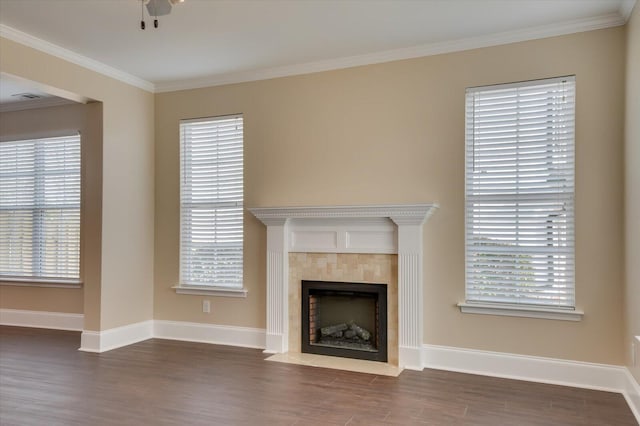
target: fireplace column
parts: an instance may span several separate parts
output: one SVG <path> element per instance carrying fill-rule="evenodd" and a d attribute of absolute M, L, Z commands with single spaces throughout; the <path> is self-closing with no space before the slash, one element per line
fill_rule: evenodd
<path fill-rule="evenodd" d="M 426 216 L 418 217 L 395 217 L 391 217 L 398 227 L 398 308 L 399 322 L 398 326 L 399 360 L 400 367 L 416 370 L 424 369 L 422 358 L 423 324 L 423 225 Z"/>
<path fill-rule="evenodd" d="M 283 353 L 288 351 L 288 330 L 289 326 L 288 291 L 288 276 L 289 272 L 288 259 L 288 218 L 271 218 L 262 220 L 267 226 L 267 315 L 266 346 L 265 353 Z"/>

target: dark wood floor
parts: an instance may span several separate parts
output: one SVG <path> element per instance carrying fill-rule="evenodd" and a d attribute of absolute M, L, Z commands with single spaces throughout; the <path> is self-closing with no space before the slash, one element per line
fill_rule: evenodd
<path fill-rule="evenodd" d="M 0 326 L 0 425 L 318 425 L 370 425 L 383 424 L 406 425 L 637 425 L 623 397 L 619 394 L 493 378 L 433 370 L 420 372 L 406 371 L 396 378 L 355 373 L 263 361 L 265 355 L 256 350 L 154 339 L 101 354 L 79 353 L 79 333 Z"/>

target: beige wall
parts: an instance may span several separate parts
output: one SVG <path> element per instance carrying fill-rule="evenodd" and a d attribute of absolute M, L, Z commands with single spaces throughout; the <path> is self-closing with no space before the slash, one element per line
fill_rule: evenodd
<path fill-rule="evenodd" d="M 212 314 L 201 314 L 201 296 L 177 295 L 170 287 L 178 283 L 179 221 L 179 119 L 241 113 L 245 114 L 245 206 L 333 205 L 438 202 L 441 208 L 425 226 L 425 343 L 615 364 L 622 364 L 623 290 L 623 151 L 625 28 L 617 28 L 469 51 L 321 73 L 156 95 L 155 106 L 156 139 L 155 318 L 265 328 L 265 227 L 248 213 L 246 217 L 244 272 L 248 299 L 212 298 Z M 465 87 L 557 76 L 575 74 L 577 82 L 576 190 L 577 264 L 577 306 L 586 312 L 583 322 L 570 322 L 461 314 L 455 304 L 464 299 L 464 95 Z"/>
<path fill-rule="evenodd" d="M 102 330 L 153 318 L 153 287 L 154 159 L 153 94 L 9 40 L 0 37 L 0 71 L 58 90 L 65 91 L 102 102 L 102 206 L 97 215 L 101 216 L 101 231 L 99 277 L 92 286 L 88 281 L 84 289 L 84 304 L 85 326 L 86 330 Z M 90 178 L 94 179 L 100 170 L 92 169 Z"/>
<path fill-rule="evenodd" d="M 637 367 L 632 365 L 629 349 L 634 336 L 640 336 L 640 7 L 637 3 L 627 27 L 626 110 L 625 143 L 626 177 L 626 283 L 625 302 L 626 323 L 624 343 L 625 354 L 629 354 L 627 358 L 627 364 L 635 377 L 640 382 L 640 342 L 636 341 Z"/>
<path fill-rule="evenodd" d="M 99 287 L 100 243 L 101 224 L 99 218 L 101 199 L 101 174 L 94 174 L 95 167 L 100 167 L 102 147 L 101 123 L 102 119 L 101 106 L 75 104 L 63 106 L 0 113 L 0 140 L 9 140 L 34 137 L 44 137 L 80 131 L 82 138 L 82 208 L 81 277 L 86 287 L 90 288 Z M 83 288 L 57 288 L 16 286 L 0 282 L 0 308 L 56 312 L 80 313 L 84 312 L 84 295 Z"/>

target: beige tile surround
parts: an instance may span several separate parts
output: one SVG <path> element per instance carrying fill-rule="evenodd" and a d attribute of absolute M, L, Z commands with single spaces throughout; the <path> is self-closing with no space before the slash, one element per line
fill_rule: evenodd
<path fill-rule="evenodd" d="M 398 367 L 398 260 L 397 255 L 383 254 L 347 254 L 325 253 L 289 253 L 289 351 L 293 353 L 301 353 L 301 280 L 313 280 L 381 284 L 387 284 L 388 322 L 387 330 L 388 340 L 388 364 Z"/>

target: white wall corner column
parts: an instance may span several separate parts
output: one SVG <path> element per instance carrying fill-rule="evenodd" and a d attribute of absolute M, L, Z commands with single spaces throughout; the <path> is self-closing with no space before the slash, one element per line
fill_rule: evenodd
<path fill-rule="evenodd" d="M 422 343 L 423 331 L 423 224 L 437 208 L 435 204 L 413 204 L 407 205 L 349 206 L 287 207 L 253 208 L 248 210 L 267 226 L 267 320 L 266 353 L 280 353 L 288 351 L 289 306 L 288 257 L 290 252 L 351 253 L 379 253 L 398 254 L 399 367 L 419 370 L 423 368 Z"/>

